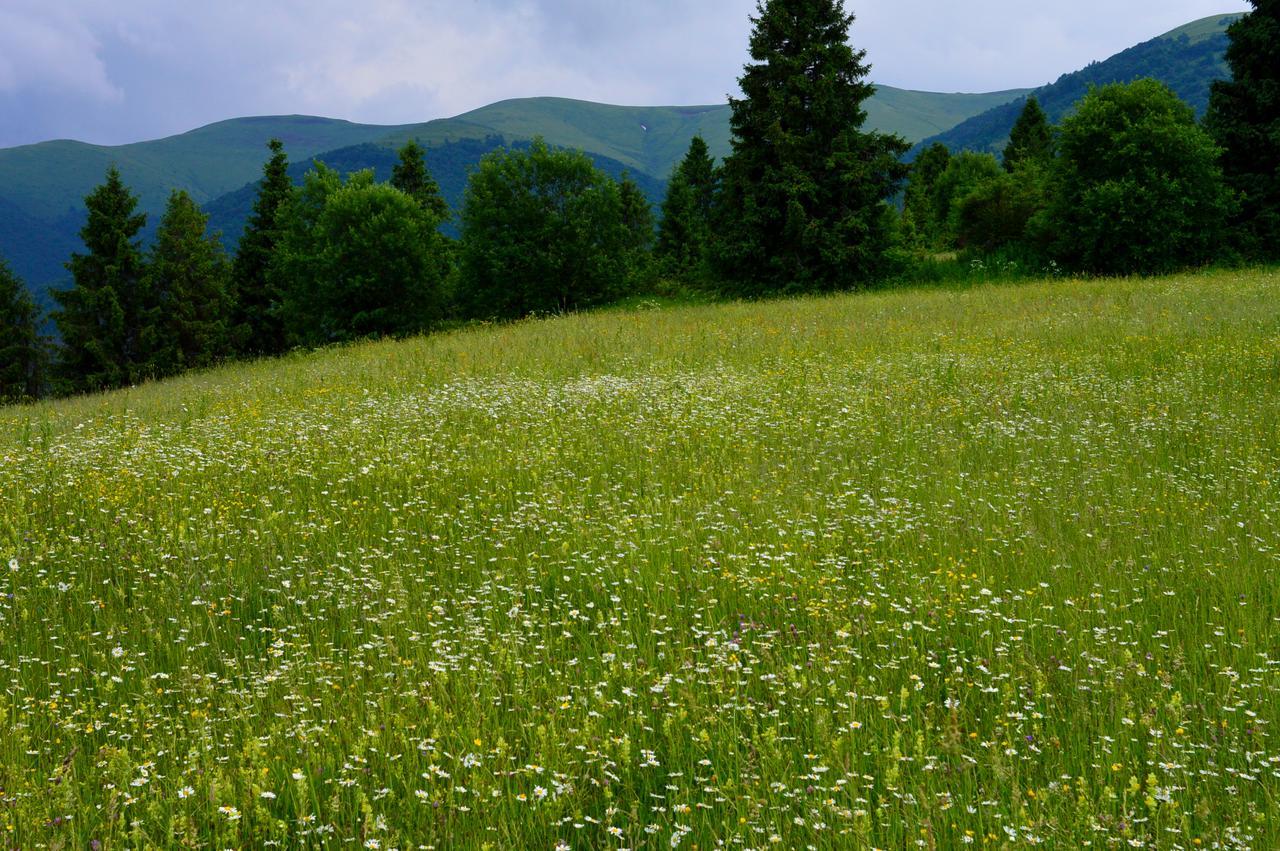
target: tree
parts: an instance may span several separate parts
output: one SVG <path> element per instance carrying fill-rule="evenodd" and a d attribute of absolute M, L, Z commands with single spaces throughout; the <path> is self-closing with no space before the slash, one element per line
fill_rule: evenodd
<path fill-rule="evenodd" d="M 539 139 L 526 151 L 496 151 L 484 157 L 470 180 L 463 202 L 459 304 L 464 315 L 475 318 L 517 318 L 531 314 L 567 311 L 599 304 L 621 294 L 632 235 L 624 222 L 619 187 L 583 153 L 551 149 Z"/>
<path fill-rule="evenodd" d="M 146 221 L 145 214 L 135 213 L 138 200 L 123 183 L 119 171 L 113 166 L 107 171 L 106 182 L 84 199 L 89 216 L 80 234 L 88 253 L 73 255 L 67 266 L 75 281 L 71 289 L 53 292 L 59 308 L 53 315 L 63 341 L 56 373 L 60 391 L 73 393 L 120 387 L 145 377 L 147 325 L 154 313 L 146 289 L 144 260 L 138 236 Z"/>
<path fill-rule="evenodd" d="M 443 286 L 448 273 L 451 254 L 445 237 L 438 232 L 440 217 L 416 198 L 392 186 L 376 184 L 372 171 L 357 172 L 344 185 L 338 173 L 319 162 L 282 213 L 282 236 L 269 277 L 284 299 L 281 314 L 289 344 L 311 346 L 375 337 L 403 336 L 428 330 L 442 320 L 444 308 Z"/>
<path fill-rule="evenodd" d="M 899 158 L 909 147 L 900 137 L 861 131 L 867 117 L 863 103 L 874 94 L 864 51 L 854 50 L 846 41 L 854 16 L 845 13 L 843 0 L 760 0 L 750 43 L 751 58 L 740 80 L 743 98 L 731 98 L 732 153 L 725 162 L 711 258 L 725 292 L 750 297 L 781 293 L 845 289 L 862 285 L 879 273 L 892 237 L 881 206 L 896 192 L 907 171 Z"/>
<path fill-rule="evenodd" d="M 627 235 L 627 257 L 628 277 L 634 285 L 641 285 L 649 276 L 652 265 L 652 252 L 655 236 L 654 221 L 652 205 L 634 180 L 624 172 L 618 185 L 621 219 Z"/>
<path fill-rule="evenodd" d="M 993 181 L 1003 173 L 994 155 L 969 152 L 963 152 L 950 158 L 945 170 L 933 183 L 930 201 L 932 234 L 936 240 L 935 245 L 949 248 L 956 247 L 958 242 L 960 205 L 968 195 L 986 183 Z"/>
<path fill-rule="evenodd" d="M 1240 208 L 1233 222 L 1242 237 L 1246 253 L 1266 259 L 1280 259 L 1280 3 L 1275 0 L 1251 0 L 1254 9 L 1228 29 L 1229 42 L 1226 58 L 1233 72 L 1233 80 L 1214 82 L 1205 123 L 1223 152 L 1220 162 L 1230 187 L 1239 195 Z"/>
<path fill-rule="evenodd" d="M 909 178 L 904 196 L 904 226 L 914 231 L 918 240 L 930 247 L 936 247 L 941 243 L 942 235 L 935 213 L 933 200 L 935 184 L 947 169 L 951 160 L 951 153 L 945 145 L 935 142 L 919 154 L 910 168 Z"/>
<path fill-rule="evenodd" d="M 264 177 L 249 221 L 241 238 L 232 269 L 233 337 L 236 349 L 243 355 L 268 355 L 283 352 L 285 345 L 282 322 L 279 315 L 283 295 L 273 288 L 268 273 L 279 237 L 279 216 L 281 208 L 290 198 L 293 187 L 288 174 L 288 159 L 281 140 L 273 139 L 267 144 L 272 154 L 263 169 Z"/>
<path fill-rule="evenodd" d="M 1053 154 L 1053 131 L 1046 115 L 1035 96 L 1027 97 L 1026 103 L 1011 132 L 1009 141 L 1003 153 L 1003 167 L 1008 172 L 1012 172 L 1021 165 L 1027 163 L 1047 165 Z"/>
<path fill-rule="evenodd" d="M 34 399 L 40 395 L 43 387 L 46 350 L 45 342 L 39 332 L 39 316 L 36 306 L 25 285 L 0 258 L 0 403 Z"/>
<path fill-rule="evenodd" d="M 1096 274 L 1159 273 L 1209 261 L 1219 248 L 1230 200 L 1217 161 L 1219 152 L 1209 135 L 1196 124 L 1194 111 L 1163 84 L 1147 78 L 1127 85 L 1111 85 L 1092 90 L 1062 125 L 1051 183 L 1052 201 L 1043 224 L 1054 256 L 1065 268 Z"/>
<path fill-rule="evenodd" d="M 1043 168 L 1034 162 L 1023 162 L 1014 173 L 1000 173 L 976 185 L 958 202 L 955 219 L 957 244 L 961 248 L 990 252 L 1012 247 L 1027 246 L 1029 224 L 1046 205 Z"/>
<path fill-rule="evenodd" d="M 709 243 L 717 182 L 715 164 L 705 140 L 700 136 L 694 136 L 686 155 L 672 175 L 662 207 L 662 215 L 655 254 L 666 273 L 678 278 L 688 278 L 702 263 Z"/>
<path fill-rule="evenodd" d="M 430 173 L 425 163 L 425 150 L 415 141 L 409 141 L 399 151 L 399 161 L 393 168 L 391 185 L 413 198 L 425 209 L 442 222 L 451 218 L 451 212 L 440 191 L 439 185 Z"/>
<path fill-rule="evenodd" d="M 148 289 L 158 314 L 149 325 L 153 330 L 151 345 L 147 346 L 153 373 L 159 375 L 175 374 L 187 369 L 207 367 L 229 355 L 230 300 L 228 290 L 228 266 L 219 235 L 207 233 L 208 217 L 185 191 L 175 190 L 171 195 L 151 251 L 148 269 Z"/>

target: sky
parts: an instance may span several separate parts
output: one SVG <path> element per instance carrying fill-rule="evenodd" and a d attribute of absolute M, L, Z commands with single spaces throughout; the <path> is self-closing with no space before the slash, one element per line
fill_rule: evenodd
<path fill-rule="evenodd" d="M 309 114 L 377 124 L 415 123 L 455 115 L 506 98 L 550 95 L 629 105 L 721 104 L 735 88 L 746 56 L 752 0 L 0 0 L 0 148 L 61 137 L 114 145 L 171 135 L 224 119 L 248 115 Z M 1019 0 L 846 0 L 856 18 L 850 42 L 867 50 L 875 83 L 933 91 L 988 91 L 1037 86 L 1192 20 L 1250 8 L 1243 0 L 1087 0 L 1052 4 Z"/>

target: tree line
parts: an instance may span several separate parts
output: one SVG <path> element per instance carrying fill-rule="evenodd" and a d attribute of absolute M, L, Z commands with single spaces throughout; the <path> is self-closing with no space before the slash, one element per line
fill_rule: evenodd
<path fill-rule="evenodd" d="M 456 241 L 441 232 L 452 216 L 416 142 L 403 147 L 389 183 L 380 184 L 369 170 L 345 176 L 319 163 L 294 187 L 282 143 L 273 139 L 253 210 L 234 257 L 228 256 L 197 203 L 183 190 L 172 193 L 153 244 L 144 250 L 139 235 L 147 221 L 115 167 L 85 200 L 84 250 L 67 263 L 74 285 L 56 295 L 57 347 L 39 335 L 41 318 L 24 287 L 0 259 L 0 399 L 106 390 L 239 358 L 276 355 L 293 348 L 427 332 L 449 321 L 510 319 L 587 308 L 653 289 L 657 281 L 743 298 L 857 289 L 907 272 L 915 262 L 949 252 L 1005 256 L 1086 275 L 1158 273 L 1230 258 L 1280 260 L 1280 70 L 1271 56 L 1280 40 L 1280 10 L 1264 0 L 1229 30 L 1231 80 L 1215 82 L 1204 122 L 1164 85 L 1150 79 L 1092 89 L 1057 128 L 1032 97 L 1028 99 L 1001 158 L 932 146 L 906 164 L 907 144 L 896 136 L 865 131 L 869 65 L 846 38 L 853 19 L 840 0 L 766 0 L 758 7 L 739 98 L 731 98 L 732 151 L 718 166 L 703 139 L 696 137 L 670 180 L 658 219 L 635 182 L 608 178 L 583 154 L 536 142 L 526 150 L 498 150 L 483 157 L 464 192 Z"/>

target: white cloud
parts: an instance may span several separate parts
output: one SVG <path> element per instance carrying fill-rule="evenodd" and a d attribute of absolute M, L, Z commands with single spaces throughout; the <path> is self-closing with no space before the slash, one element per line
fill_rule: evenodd
<path fill-rule="evenodd" d="M 106 67 L 98 55 L 99 43 L 89 28 L 67 8 L 55 8 L 19 0 L 7 0 L 6 6 L 0 8 L 0 91 L 12 92 L 34 89 L 60 94 L 74 94 L 109 102 L 119 101 L 124 93 L 111 81 Z"/>

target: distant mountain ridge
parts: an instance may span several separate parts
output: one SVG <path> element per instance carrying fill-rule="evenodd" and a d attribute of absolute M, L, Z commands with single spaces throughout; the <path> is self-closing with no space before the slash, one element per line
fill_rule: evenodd
<path fill-rule="evenodd" d="M 1053 122 L 1060 122 L 1091 86 L 1130 82 L 1143 77 L 1152 77 L 1163 82 L 1202 115 L 1207 107 L 1212 80 L 1231 77 L 1224 58 L 1228 43 L 1226 29 L 1242 15 L 1224 14 L 1198 20 L 1075 72 L 1064 75 L 1055 82 L 1032 92 Z M 923 140 L 916 149 L 938 141 L 954 151 L 963 150 L 998 153 L 1002 150 L 1027 98 L 1019 97 L 1012 101 L 965 120 L 947 131 Z"/>

